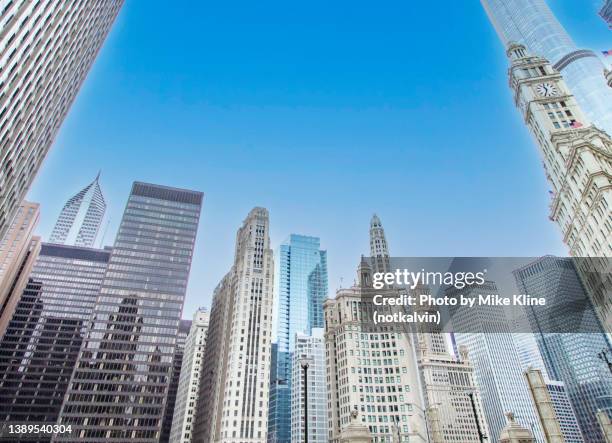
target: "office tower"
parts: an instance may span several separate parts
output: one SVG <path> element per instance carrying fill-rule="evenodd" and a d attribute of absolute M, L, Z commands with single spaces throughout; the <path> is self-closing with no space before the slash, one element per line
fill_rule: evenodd
<path fill-rule="evenodd" d="M 473 364 L 476 383 L 480 390 L 486 419 L 489 429 L 489 441 L 498 441 L 506 422 L 503 415 L 509 411 L 514 413 L 518 422 L 532 431 L 538 443 L 545 442 L 538 418 L 525 381 L 507 320 L 502 306 L 489 306 L 483 307 L 476 305 L 473 307 L 451 306 L 452 321 L 455 341 L 458 346 L 464 346 L 468 349 L 470 358 Z M 452 287 L 446 288 L 445 295 L 451 298 L 461 293 L 467 298 L 476 296 L 480 293 L 493 294 L 498 293 L 496 283 L 488 281 L 481 285 L 474 284 L 461 290 Z"/>
<path fill-rule="evenodd" d="M 432 331 L 426 332 L 417 324 L 412 335 L 425 401 L 425 405 L 430 429 L 437 429 L 439 437 L 430 436 L 434 443 L 449 441 L 472 442 L 479 442 L 490 434 L 485 419 L 481 396 L 480 392 L 474 380 L 474 369 L 470 361 L 468 350 L 464 347 L 460 349 L 457 357 L 450 354 L 445 337 L 441 332 Z M 418 286 L 413 292 L 417 297 L 421 294 L 430 294 L 430 289 L 424 286 Z M 427 310 L 422 307 L 417 310 Z M 433 421 L 437 422 L 434 427 Z"/>
<path fill-rule="evenodd" d="M 269 215 L 266 208 L 253 208 L 237 232 L 234 263 L 230 270 L 215 289 L 211 311 L 211 316 L 198 402 L 193 439 L 198 442 L 251 443 L 262 443 L 266 441 L 268 415 L 274 279 L 273 256 L 269 239 Z"/>
<path fill-rule="evenodd" d="M 99 183 L 100 174 L 98 174 L 93 182 L 92 182 L 67 201 L 63 208 L 53 229 L 49 239 L 49 243 L 53 243 L 89 247 L 93 247 L 101 225 L 106 209 L 106 204 Z"/>
<path fill-rule="evenodd" d="M 101 0 L 92 5 L 88 2 L 74 2 L 67 0 L 0 0 L 0 102 L 0 146 L 2 170 L 0 174 L 0 238 L 2 238 L 41 165 L 110 28 L 124 0 Z"/>
<path fill-rule="evenodd" d="M 566 443 L 583 443 L 584 441 L 575 412 L 570 400 L 564 383 L 560 381 L 549 380 L 545 380 L 548 391 L 552 400 L 556 416 L 560 424 L 562 433 Z"/>
<path fill-rule="evenodd" d="M 0 244 L 0 336 L 1 338 L 11 318 L 16 305 L 24 289 L 40 248 L 40 238 L 32 235 L 39 218 L 39 204 L 23 201 Z"/>
<path fill-rule="evenodd" d="M 608 341 L 594 312 L 588 309 L 575 309 L 576 304 L 587 299 L 585 291 L 572 259 L 547 256 L 539 259 L 515 271 L 514 275 L 520 293 L 536 293 L 547 300 L 545 307 L 527 309 L 527 316 L 549 375 L 552 379 L 564 382 L 567 392 L 576 414 L 585 442 L 600 442 L 604 439 L 596 419 L 597 410 L 603 410 L 612 415 L 612 378 L 605 364 L 596 355 L 602 351 L 612 352 Z M 573 325 L 576 329 L 576 333 L 566 333 L 565 324 Z M 563 319 L 563 326 L 555 322 L 555 319 Z"/>
<path fill-rule="evenodd" d="M 602 7 L 599 13 L 600 13 L 601 17 L 605 20 L 609 27 L 612 27 L 612 0 L 604 0 Z"/>
<path fill-rule="evenodd" d="M 390 272 L 390 266 L 389 259 L 390 261 L 389 251 L 383 226 L 379 217 L 375 214 L 371 217 L 370 228 L 370 252 L 373 262 L 373 272 Z"/>
<path fill-rule="evenodd" d="M 209 311 L 204 308 L 199 308 L 194 314 L 189 333 L 186 340 L 180 372 L 180 376 L 173 417 L 170 438 L 171 443 L 192 443 L 193 422 L 198 400 L 198 393 L 209 324 Z"/>
<path fill-rule="evenodd" d="M 396 331 L 387 326 L 376 327 L 362 317 L 362 313 L 367 311 L 367 307 L 372 308 L 372 297 L 376 294 L 397 298 L 397 291 L 392 289 L 383 291 L 372 289 L 372 270 L 366 261 L 362 260 L 358 270 L 358 284 L 352 287 L 338 290 L 335 299 L 328 299 L 324 304 L 328 407 L 328 431 L 330 443 L 340 443 L 351 422 L 351 415 L 356 407 L 362 423 L 368 426 L 374 442 L 390 441 L 391 436 L 399 430 L 401 441 L 414 443 L 428 441 L 427 428 L 414 349 L 409 334 Z"/>
<path fill-rule="evenodd" d="M 543 375 L 540 370 L 532 368 L 528 368 L 524 373 L 526 381 L 540 421 L 547 443 L 565 443 L 565 439 L 561 429 L 561 426 L 557 418 L 552 399 Z"/>
<path fill-rule="evenodd" d="M 303 366 L 307 362 L 307 391 L 308 423 L 308 443 L 327 443 L 328 439 L 327 416 L 327 397 L 324 328 L 313 328 L 310 335 L 296 333 L 295 340 L 295 350 L 292 357 L 291 417 L 291 443 L 301 443 L 305 441 L 305 425 L 304 421 L 305 403 L 305 372 Z"/>
<path fill-rule="evenodd" d="M 92 317 L 92 321 L 70 382 L 60 416 L 60 423 L 72 426 L 72 434 L 59 436 L 56 440 L 81 442 L 125 442 L 133 439 L 142 442 L 157 442 L 161 435 L 161 429 L 172 371 L 175 345 L 190 269 L 203 195 L 199 192 L 134 182 L 118 231 L 108 267 Z M 99 389 L 98 384 L 103 384 L 104 390 Z"/>
<path fill-rule="evenodd" d="M 480 0 L 506 49 L 513 43 L 524 45 L 531 54 L 549 60 L 555 73 L 560 73 L 568 84 L 569 90 L 590 121 L 597 127 L 612 135 L 612 109 L 609 104 L 612 100 L 612 89 L 607 86 L 604 75 L 604 65 L 592 50 L 578 48 L 561 24 L 557 20 L 547 5 L 545 0 Z"/>
<path fill-rule="evenodd" d="M 291 439 L 291 417 L 292 355 L 294 351 L 296 333 L 310 334 L 312 328 L 323 328 L 323 302 L 327 296 L 327 255 L 325 250 L 320 250 L 320 238 L 292 234 L 279 248 L 278 255 L 277 288 L 278 300 L 276 305 L 277 317 L 275 367 L 272 371 L 268 426 L 268 441 L 276 443 L 289 443 Z"/>
<path fill-rule="evenodd" d="M 515 102 L 538 143 L 546 174 L 551 187 L 550 219 L 558 224 L 572 256 L 583 257 L 612 257 L 612 244 L 609 240 L 612 235 L 612 189 L 609 185 L 609 172 L 612 168 L 612 140 L 608 135 L 589 123 L 559 74 L 541 57 L 529 55 L 523 45 L 512 45 L 507 52 L 511 60 L 510 83 L 515 92 Z M 600 289 L 588 288 L 598 313 L 604 325 L 612 325 L 612 299 Z M 612 284 L 611 260 L 593 261 L 582 260 L 585 269 L 579 269 L 585 275 L 600 262 L 599 274 L 607 277 L 607 284 Z"/>
<path fill-rule="evenodd" d="M 526 332 L 518 332 L 512 334 L 521 369 L 526 370 L 530 367 L 541 371 L 545 378 L 549 379 L 549 377 L 534 334 Z M 525 331 L 530 329 L 521 329 L 515 326 L 513 330 L 520 331 Z"/>
<path fill-rule="evenodd" d="M 0 421 L 7 423 L 55 424 L 59 414 L 63 399 L 90 321 L 90 315 L 95 305 L 110 257 L 110 251 L 48 244 L 43 243 L 26 287 L 19 299 L 0 346 Z"/>
<path fill-rule="evenodd" d="M 184 354 L 186 341 L 192 324 L 192 320 L 181 320 L 178 328 L 173 361 L 173 368 L 172 375 L 168 391 L 166 406 L 164 417 L 162 424 L 162 431 L 160 439 L 160 443 L 165 443 L 169 442 L 172 428 L 173 416 L 175 412 L 177 396 L 179 386 L 181 370 Z"/>

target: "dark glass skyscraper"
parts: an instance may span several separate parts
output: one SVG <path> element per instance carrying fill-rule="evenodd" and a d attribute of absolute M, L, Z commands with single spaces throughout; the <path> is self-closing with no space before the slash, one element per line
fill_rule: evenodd
<path fill-rule="evenodd" d="M 322 328 L 324 324 L 323 315 L 323 303 L 327 295 L 327 252 L 320 249 L 320 238 L 293 234 L 279 247 L 279 257 L 277 323 L 277 345 L 273 349 L 273 360 L 276 365 L 271 371 L 270 404 L 268 426 L 268 442 L 289 443 L 291 440 L 291 371 L 292 354 L 295 349 L 295 333 L 310 334 L 313 328 Z"/>
<path fill-rule="evenodd" d="M 575 309 L 576 304 L 587 298 L 572 259 L 548 256 L 539 259 L 514 272 L 518 288 L 521 293 L 530 294 L 534 293 L 546 298 L 546 311 L 539 307 L 537 317 L 534 310 L 527 308 L 526 313 L 548 373 L 551 378 L 565 383 L 567 393 L 574 408 L 585 442 L 599 443 L 605 441 L 595 416 L 598 410 L 606 411 L 610 417 L 612 413 L 612 376 L 603 362 L 598 359 L 598 353 L 611 350 L 602 328 L 600 333 L 591 332 L 599 329 L 599 322 L 593 310 Z M 546 319 L 563 319 L 563 325 L 557 326 L 565 332 L 565 324 L 575 325 L 577 333 L 555 332 L 555 322 Z M 589 331 L 581 333 L 580 330 Z"/>
<path fill-rule="evenodd" d="M 0 421 L 7 423 L 56 423 L 63 399 L 85 335 L 88 322 L 101 286 L 110 256 L 110 251 L 68 246 L 43 244 L 38 258 L 30 275 L 29 281 L 16 306 L 14 313 L 0 344 Z"/>
<path fill-rule="evenodd" d="M 203 196 L 198 192 L 136 182 L 133 186 L 117 235 L 113 251 L 91 321 L 91 326 L 80 353 L 60 416 L 60 423 L 72 426 L 72 433 L 57 438 L 63 441 L 88 442 L 156 442 L 160 439 L 173 365 L 173 360 L 181 313 L 187 285 Z"/>

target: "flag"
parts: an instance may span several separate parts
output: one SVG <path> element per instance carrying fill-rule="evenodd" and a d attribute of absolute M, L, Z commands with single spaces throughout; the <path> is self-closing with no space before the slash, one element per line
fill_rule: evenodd
<path fill-rule="evenodd" d="M 612 56 L 612 50 L 606 50 L 602 51 L 603 55 L 606 56 Z"/>
<path fill-rule="evenodd" d="M 578 121 L 575 120 L 571 122 L 570 126 L 573 128 L 579 128 L 583 126 L 583 124 Z"/>

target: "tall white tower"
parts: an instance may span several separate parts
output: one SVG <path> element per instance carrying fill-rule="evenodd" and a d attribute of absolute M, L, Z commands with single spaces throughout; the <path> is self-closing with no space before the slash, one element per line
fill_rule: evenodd
<path fill-rule="evenodd" d="M 385 234 L 380 218 L 375 214 L 371 217 L 370 228 L 370 254 L 373 260 L 373 272 L 389 272 L 390 268 L 389 258 L 390 256 Z"/>
<path fill-rule="evenodd" d="M 274 266 L 269 237 L 269 215 L 266 208 L 253 208 L 237 233 L 234 265 L 216 289 L 213 301 L 208 339 L 203 370 L 193 441 L 235 443 L 266 443 L 270 378 Z"/>
<path fill-rule="evenodd" d="M 524 45 L 511 43 L 506 54 L 510 57 L 509 82 L 514 92 L 514 101 L 538 144 L 546 174 L 551 187 L 550 219 L 559 225 L 571 255 L 577 257 L 612 257 L 612 156 L 612 140 L 608 134 L 590 123 L 571 93 L 561 74 L 554 69 L 546 59 L 528 54 Z M 594 291 L 592 295 L 595 306 L 607 330 L 612 326 L 612 301 L 605 293 Z M 610 279 L 610 260 L 604 260 L 601 265 L 608 269 L 599 269 L 600 274 Z"/>
<path fill-rule="evenodd" d="M 100 173 L 92 182 L 67 201 L 60 214 L 49 239 L 49 243 L 53 243 L 86 247 L 93 247 L 101 225 L 106 209 L 106 203 L 99 184 Z"/>

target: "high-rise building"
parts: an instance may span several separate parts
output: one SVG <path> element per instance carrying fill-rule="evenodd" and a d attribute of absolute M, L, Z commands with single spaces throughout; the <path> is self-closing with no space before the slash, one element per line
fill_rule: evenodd
<path fill-rule="evenodd" d="M 370 252 L 373 262 L 373 272 L 388 272 L 390 269 L 390 259 L 389 250 L 383 226 L 379 217 L 375 214 L 371 217 L 370 228 Z"/>
<path fill-rule="evenodd" d="M 174 411 L 170 439 L 170 443 L 192 443 L 193 422 L 198 400 L 199 387 L 209 323 L 209 311 L 204 308 L 199 308 L 194 315 L 185 345 Z"/>
<path fill-rule="evenodd" d="M 455 344 L 468 348 L 470 359 L 473 363 L 476 383 L 480 390 L 486 419 L 490 432 L 489 441 L 498 441 L 506 423 L 504 414 L 509 411 L 514 413 L 518 422 L 532 431 L 538 443 L 546 443 L 535 408 L 526 385 L 508 322 L 502 306 L 471 307 L 459 306 L 451 306 L 452 320 Z M 488 294 L 498 293 L 496 284 L 490 280 L 481 285 L 475 284 L 460 290 L 453 287 L 446 288 L 445 295 L 452 299 L 460 293 L 467 297 L 476 297 L 483 291 Z"/>
<path fill-rule="evenodd" d="M 602 7 L 599 13 L 600 13 L 601 17 L 605 20 L 608 25 L 608 26 L 612 27 L 612 0 L 604 0 Z"/>
<path fill-rule="evenodd" d="M 570 400 L 564 383 L 560 381 L 545 380 L 548 391 L 552 400 L 555 413 L 560 424 L 562 433 L 566 443 L 583 443 L 584 441 L 575 412 Z"/>
<path fill-rule="evenodd" d="M 521 367 L 524 371 L 530 368 L 537 369 L 541 371 L 545 378 L 549 379 L 549 377 L 534 334 L 527 332 L 516 332 L 512 334 L 514 342 Z M 515 327 L 515 331 L 525 331 L 530 329 L 519 329 Z"/>
<path fill-rule="evenodd" d="M 597 422 L 596 414 L 598 410 L 602 410 L 612 416 L 612 378 L 605 364 L 596 355 L 603 351 L 612 352 L 608 341 L 593 310 L 575 309 L 576 304 L 588 298 L 572 259 L 547 256 L 539 259 L 515 271 L 514 275 L 520 293 L 536 293 L 547 300 L 546 306 L 537 310 L 530 308 L 526 310 L 527 316 L 546 367 L 548 374 L 552 379 L 564 382 L 568 395 L 573 405 L 585 442 L 603 442 L 603 436 Z M 570 333 L 553 320 L 561 317 L 564 324 L 576 325 L 576 333 Z"/>
<path fill-rule="evenodd" d="M 589 123 L 559 73 L 552 68 L 546 59 L 528 54 L 524 46 L 512 44 L 507 53 L 511 60 L 511 67 L 509 71 L 510 84 L 515 93 L 515 103 L 522 113 L 539 146 L 546 174 L 551 187 L 550 219 L 556 222 L 562 230 L 563 239 L 573 257 L 612 257 L 612 244 L 609 240 L 612 235 L 612 189 L 609 185 L 609 175 L 612 168 L 612 140 L 609 135 Z M 605 291 L 589 287 L 591 296 L 602 322 L 610 328 L 612 324 L 612 301 Z M 579 269 L 585 276 L 593 267 L 600 266 L 599 275 L 607 278 L 606 285 L 612 284 L 612 268 L 610 260 L 594 261 L 582 260 L 581 264 L 588 269 Z"/>
<path fill-rule="evenodd" d="M 0 343 L 0 395 L 3 399 L 0 403 L 0 422 L 20 424 L 27 422 L 35 424 L 55 424 L 59 414 L 63 399 L 90 321 L 90 315 L 95 305 L 110 257 L 110 251 L 59 245 L 43 244 L 41 250 L 26 287 L 19 299 L 5 334 Z"/>
<path fill-rule="evenodd" d="M 295 340 L 295 350 L 292 355 L 291 420 L 291 443 L 301 443 L 305 441 L 305 425 L 304 416 L 307 394 L 308 430 L 308 443 L 328 443 L 326 368 L 324 328 L 313 328 L 310 335 L 296 333 Z M 306 375 L 307 376 L 306 393 L 304 389 Z M 305 373 L 304 364 L 308 365 Z"/>
<path fill-rule="evenodd" d="M 49 243 L 53 243 L 89 247 L 93 247 L 101 226 L 106 209 L 106 203 L 99 184 L 99 180 L 100 174 L 98 174 L 93 182 L 88 185 L 67 201 L 63 208 L 53 229 L 49 239 Z"/>
<path fill-rule="evenodd" d="M 181 320 L 178 327 L 173 363 L 173 371 L 168 391 L 166 408 L 164 418 L 162 425 L 162 431 L 159 443 L 168 443 L 170 440 L 173 418 L 176 407 L 177 395 L 179 387 L 181 369 L 184 356 L 186 342 L 192 324 L 192 320 Z"/>
<path fill-rule="evenodd" d="M 425 402 L 425 407 L 430 429 L 437 428 L 440 437 L 431 436 L 433 443 L 444 442 L 480 442 L 489 435 L 480 392 L 474 380 L 474 369 L 470 361 L 468 349 L 463 346 L 459 351 L 457 357 L 450 354 L 445 336 L 440 332 L 431 331 L 425 332 L 417 324 L 413 339 Z M 414 290 L 415 295 L 431 293 L 428 287 L 420 286 Z"/>
<path fill-rule="evenodd" d="M 250 443 L 264 443 L 267 437 L 272 327 L 274 271 L 273 258 L 269 237 L 269 214 L 265 208 L 253 208 L 237 232 L 234 265 L 215 290 L 211 312 L 210 326 L 205 355 L 193 437 L 198 442 Z"/>
<path fill-rule="evenodd" d="M 135 182 L 133 186 L 121 221 L 108 267 L 92 317 L 92 321 L 70 382 L 60 416 L 60 423 L 71 426 L 72 434 L 57 436 L 58 440 L 80 442 L 122 442 L 133 440 L 144 442 L 155 442 L 159 441 L 173 367 L 175 346 L 189 274 L 203 197 L 203 193 L 157 185 Z"/>
<path fill-rule="evenodd" d="M 13 314 L 16 305 L 24 289 L 40 248 L 40 238 L 32 235 L 39 218 L 39 204 L 23 201 L 16 214 L 0 245 L 0 337 L 2 337 Z"/>
<path fill-rule="evenodd" d="M 361 422 L 369 428 L 373 442 L 390 442 L 399 432 L 401 442 L 422 443 L 429 440 L 414 348 L 409 334 L 396 331 L 387 326 L 373 326 L 364 316 L 373 305 L 371 300 L 376 293 L 386 297 L 397 297 L 397 291 L 392 289 L 381 291 L 372 289 L 372 269 L 366 261 L 362 260 L 358 272 L 358 284 L 350 288 L 338 289 L 335 299 L 328 299 L 324 304 L 328 407 L 328 439 L 330 443 L 344 442 L 343 435 L 349 428 L 352 413 L 357 409 Z"/>
<path fill-rule="evenodd" d="M 612 109 L 609 104 L 612 100 L 612 90 L 607 84 L 604 75 L 604 65 L 594 51 L 579 48 L 556 18 L 544 0 L 480 0 L 506 49 L 514 42 L 524 45 L 532 55 L 548 59 L 552 64 L 555 72 L 562 74 L 577 102 L 592 123 L 609 134 L 612 134 Z"/>
<path fill-rule="evenodd" d="M 274 378 L 269 381 L 271 386 L 268 427 L 268 441 L 276 443 L 289 443 L 291 439 L 291 406 L 292 354 L 294 354 L 296 333 L 309 334 L 313 328 L 323 328 L 323 303 L 327 295 L 328 284 L 327 269 L 327 255 L 325 250 L 320 250 L 320 238 L 293 234 L 279 247 L 278 256 L 277 286 L 276 319 L 276 338 L 277 342 L 275 360 L 276 366 L 271 374 Z"/>
<path fill-rule="evenodd" d="M 0 239 L 4 235 L 21 202 L 25 196 L 82 84 L 122 5 L 124 0 L 100 0 L 93 5 L 88 2 L 74 2 L 67 0 L 0 0 L 0 146 L 2 171 L 0 175 Z"/>

